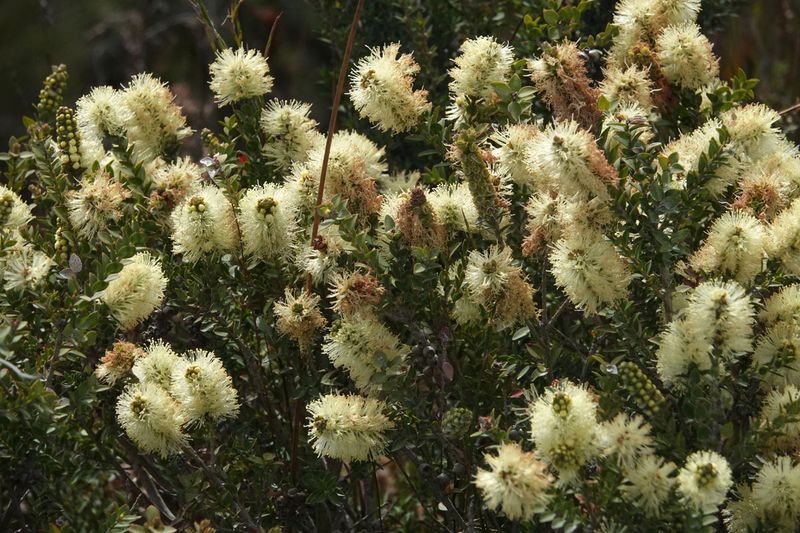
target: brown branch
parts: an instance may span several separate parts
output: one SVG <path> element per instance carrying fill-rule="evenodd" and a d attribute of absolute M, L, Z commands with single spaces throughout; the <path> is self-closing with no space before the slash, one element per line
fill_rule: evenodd
<path fill-rule="evenodd" d="M 780 111 L 778 115 L 783 116 L 789 114 L 795 111 L 800 110 L 800 102 L 798 102 L 793 105 Z"/>
<path fill-rule="evenodd" d="M 312 246 L 317 236 L 320 222 L 319 209 L 322 203 L 325 183 L 333 137 L 335 132 L 338 110 L 341 100 L 348 71 L 349 64 L 357 28 L 364 5 L 364 0 L 359 0 L 353 18 L 340 70 L 327 132 L 326 140 L 314 213 L 314 217 L 311 234 L 311 240 Z M 292 427 L 291 458 L 290 462 L 292 479 L 296 484 L 298 468 L 298 452 L 300 425 L 300 419 L 303 413 L 303 407 L 301 398 L 297 398 L 294 405 Z M 306 291 L 311 293 L 312 285 L 312 278 L 309 272 L 306 281 Z"/>
<path fill-rule="evenodd" d="M 284 13 L 280 12 L 276 17 L 274 21 L 270 30 L 267 42 L 265 46 L 263 57 L 268 58 L 269 54 L 273 40 L 274 34 L 279 21 Z"/>
<path fill-rule="evenodd" d="M 332 142 L 335 131 L 339 107 L 346 79 L 357 27 L 365 0 L 359 0 L 354 15 L 340 70 L 327 132 L 325 147 L 320 176 L 311 235 L 311 241 L 312 245 L 317 236 L 320 222 L 319 209 L 322 203 L 324 188 Z M 311 275 L 307 274 L 306 289 L 310 293 L 312 282 Z"/>

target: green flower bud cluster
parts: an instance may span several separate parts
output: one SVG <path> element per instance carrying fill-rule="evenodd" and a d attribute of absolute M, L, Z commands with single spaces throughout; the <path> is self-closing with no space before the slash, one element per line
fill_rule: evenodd
<path fill-rule="evenodd" d="M 653 415 L 659 411 L 664 401 L 664 397 L 661 393 L 639 367 L 632 363 L 626 361 L 619 364 L 619 374 L 625 389 L 630 395 L 633 402 L 647 415 Z"/>
<path fill-rule="evenodd" d="M 81 166 L 80 142 L 80 138 L 73 110 L 62 105 L 58 110 L 56 117 L 56 140 L 61 153 L 61 161 L 63 169 L 68 169 L 74 172 L 80 170 Z"/>
<path fill-rule="evenodd" d="M 54 259 L 60 264 L 67 264 L 71 253 L 71 246 L 69 241 L 64 234 L 62 228 L 58 227 L 55 234 L 55 241 L 54 245 L 55 255 Z"/>
<path fill-rule="evenodd" d="M 11 192 L 7 191 L 6 193 L 0 196 L 0 227 L 2 227 L 8 220 L 11 214 L 14 204 L 14 200 Z"/>
<path fill-rule="evenodd" d="M 442 432 L 447 436 L 454 439 L 458 439 L 466 437 L 470 432 L 473 420 L 472 411 L 461 407 L 448 410 L 444 415 L 442 422 Z"/>
<path fill-rule="evenodd" d="M 51 118 L 63 101 L 63 93 L 66 87 L 68 76 L 66 65 L 61 64 L 57 66 L 52 66 L 52 73 L 45 78 L 43 86 L 39 94 L 39 100 L 36 107 L 41 121 L 45 121 Z"/>

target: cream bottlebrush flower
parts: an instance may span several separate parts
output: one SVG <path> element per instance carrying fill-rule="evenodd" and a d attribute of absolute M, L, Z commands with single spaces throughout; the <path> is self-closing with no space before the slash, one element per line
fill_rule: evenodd
<path fill-rule="evenodd" d="M 269 68 L 266 58 L 256 50 L 249 50 L 228 48 L 218 52 L 214 61 L 209 68 L 211 78 L 209 85 L 219 106 L 225 106 L 243 100 L 264 95 L 272 89 L 273 79 L 269 74 Z"/>
<path fill-rule="evenodd" d="M 599 90 L 593 86 L 587 72 L 587 66 L 576 43 L 567 41 L 558 44 L 545 47 L 541 56 L 528 62 L 529 75 L 537 91 L 542 94 L 544 102 L 552 109 L 554 116 L 561 120 L 574 120 L 587 129 L 592 127 L 601 116 L 597 104 Z"/>
<path fill-rule="evenodd" d="M 110 221 L 119 221 L 122 217 L 122 204 L 131 194 L 121 183 L 106 172 L 101 170 L 94 174 L 87 175 L 82 178 L 79 190 L 68 191 L 66 205 L 70 222 L 80 237 L 90 239 L 107 228 Z"/>
<path fill-rule="evenodd" d="M 296 255 L 296 265 L 304 272 L 311 275 L 314 284 L 327 283 L 331 281 L 333 276 L 338 270 L 338 260 L 351 249 L 351 245 L 341 238 L 337 226 L 333 225 L 321 226 L 318 234 L 311 245 L 303 244 Z"/>
<path fill-rule="evenodd" d="M 524 254 L 528 257 L 561 238 L 562 232 L 561 215 L 565 207 L 565 202 L 562 197 L 553 192 L 537 192 L 531 196 L 526 206 L 526 211 L 528 218 L 526 229 L 527 233 L 522 248 Z"/>
<path fill-rule="evenodd" d="M 176 354 L 168 344 L 161 340 L 153 340 L 145 349 L 143 355 L 135 359 L 132 368 L 133 375 L 143 383 L 149 383 L 157 385 L 165 390 L 170 391 L 172 387 L 173 373 L 174 369 L 181 358 Z"/>
<path fill-rule="evenodd" d="M 714 222 L 703 245 L 690 259 L 690 264 L 694 269 L 710 273 L 717 273 L 734 279 L 741 284 L 750 284 L 762 268 L 766 237 L 766 233 L 761 223 L 753 216 L 737 211 L 724 214 Z"/>
<path fill-rule="evenodd" d="M 762 104 L 750 104 L 744 106 L 731 109 L 721 113 L 719 119 L 728 132 L 732 142 L 737 149 L 743 152 L 750 160 L 758 160 L 779 150 L 783 137 L 779 129 L 773 125 L 781 119 L 779 113 Z"/>
<path fill-rule="evenodd" d="M 800 320 L 800 284 L 792 284 L 784 287 L 778 292 L 766 299 L 764 303 L 764 308 L 759 314 L 759 319 L 766 326 L 773 326 L 780 323 L 794 324 L 798 324 Z"/>
<path fill-rule="evenodd" d="M 139 160 L 151 160 L 160 155 L 169 153 L 177 149 L 178 141 L 192 134 L 180 107 L 174 104 L 174 97 L 167 86 L 148 72 L 133 77 L 131 81 L 120 94 L 121 101 L 126 110 L 125 132 L 130 143 L 134 145 L 134 151 Z"/>
<path fill-rule="evenodd" d="M 754 351 L 752 363 L 760 378 L 763 385 L 767 388 L 779 388 L 789 384 L 800 386 L 800 332 L 795 324 L 780 323 L 768 329 L 765 336 L 760 339 Z"/>
<path fill-rule="evenodd" d="M 693 336 L 706 338 L 709 344 L 714 343 L 722 352 L 723 356 L 751 351 L 752 345 L 753 308 L 750 299 L 742 287 L 734 282 L 708 281 L 697 286 L 691 294 L 685 313 L 686 318 Z"/>
<path fill-rule="evenodd" d="M 528 146 L 533 139 L 541 132 L 534 124 L 508 124 L 497 130 L 492 134 L 491 139 L 495 146 L 492 150 L 492 155 L 496 161 L 495 170 L 502 180 L 509 180 L 519 185 L 527 185 L 530 189 L 536 186 L 536 176 L 530 169 L 526 161 Z"/>
<path fill-rule="evenodd" d="M 597 405 L 595 400 L 585 387 L 566 381 L 561 381 L 556 385 L 547 389 L 544 395 L 540 396 L 530 408 L 531 426 L 532 437 L 538 454 L 543 460 L 558 470 L 560 483 L 568 483 L 577 475 L 582 465 L 601 453 L 601 443 L 602 427 L 597 420 Z"/>
<path fill-rule="evenodd" d="M 395 195 L 409 190 L 417 186 L 421 176 L 419 171 L 401 171 L 391 174 L 384 174 L 378 181 L 381 190 L 385 195 Z"/>
<path fill-rule="evenodd" d="M 129 342 L 123 341 L 118 341 L 113 344 L 112 348 L 106 351 L 95 371 L 97 379 L 109 385 L 113 385 L 117 381 L 128 374 L 137 358 L 144 356 L 144 350 Z"/>
<path fill-rule="evenodd" d="M 800 389 L 793 385 L 787 385 L 782 390 L 774 390 L 766 396 L 759 418 L 760 427 L 769 429 L 776 434 L 770 438 L 770 445 L 781 450 L 795 450 L 800 444 L 800 418 L 797 413 L 800 405 Z"/>
<path fill-rule="evenodd" d="M 551 498 L 548 491 L 553 481 L 552 476 L 547 471 L 547 466 L 536 459 L 533 453 L 523 451 L 517 443 L 506 443 L 499 446 L 496 455 L 487 453 L 484 457 L 489 469 L 479 469 L 475 478 L 475 485 L 480 490 L 487 507 L 491 509 L 500 509 L 510 520 L 530 520 L 536 513 L 544 511 Z"/>
<path fill-rule="evenodd" d="M 610 421 L 602 423 L 601 437 L 602 441 L 601 445 L 604 454 L 615 456 L 618 463 L 633 467 L 640 456 L 653 454 L 654 442 L 650 434 L 651 426 L 639 415 L 628 416 L 621 413 Z"/>
<path fill-rule="evenodd" d="M 780 523 L 797 526 L 800 521 L 800 465 L 795 464 L 792 458 L 784 455 L 776 457 L 771 461 L 763 465 L 757 474 L 752 487 L 752 500 L 771 517 L 777 517 Z"/>
<path fill-rule="evenodd" d="M 45 278 L 54 264 L 49 256 L 37 250 L 31 244 L 26 244 L 13 247 L 5 258 L 0 258 L 0 273 L 6 290 L 15 290 L 20 291 L 26 288 L 33 288 Z"/>
<path fill-rule="evenodd" d="M 399 55 L 400 44 L 393 43 L 380 48 L 371 48 L 369 55 L 359 60 L 350 76 L 351 85 L 349 95 L 360 117 L 368 119 L 382 131 L 389 131 L 396 133 L 407 131 L 416 125 L 421 115 L 432 108 L 427 99 L 427 90 L 413 90 L 414 77 L 419 70 L 419 66 L 414 60 L 411 53 Z"/>
<path fill-rule="evenodd" d="M 800 275 L 800 199 L 795 199 L 790 206 L 779 213 L 768 228 L 769 237 L 767 243 L 767 251 L 769 256 L 780 260 L 783 266 L 791 273 L 795 275 Z"/>
<path fill-rule="evenodd" d="M 333 310 L 342 315 L 348 317 L 358 314 L 367 315 L 372 315 L 374 309 L 380 302 L 384 293 L 384 289 L 380 282 L 373 274 L 356 271 L 337 273 L 332 276 L 331 284 L 330 297 L 333 302 Z"/>
<path fill-rule="evenodd" d="M 15 193 L 3 185 L 0 185 L 0 232 L 17 232 L 33 218 L 31 211 L 31 207 L 27 204 Z"/>
<path fill-rule="evenodd" d="M 381 377 L 398 365 L 409 352 L 409 347 L 401 343 L 399 339 L 373 316 L 361 315 L 340 320 L 333 324 L 322 348 L 323 353 L 327 355 L 334 367 L 346 369 L 358 388 L 368 392 L 382 387 L 374 379 Z"/>
<path fill-rule="evenodd" d="M 426 248 L 434 250 L 442 250 L 447 236 L 446 229 L 439 220 L 436 213 L 428 200 L 424 188 L 416 187 L 400 196 L 400 200 L 396 207 L 393 219 L 404 243 L 410 247 Z"/>
<path fill-rule="evenodd" d="M 615 170 L 608 162 L 602 152 L 597 146 L 593 137 L 588 131 L 579 128 L 575 121 L 554 123 L 529 142 L 526 160 L 529 169 L 534 175 L 544 177 L 547 181 L 541 185 L 546 185 L 562 194 L 569 196 L 580 194 L 589 197 L 597 196 L 604 199 L 608 198 L 607 186 L 616 182 L 618 178 Z"/>
<path fill-rule="evenodd" d="M 776 215 L 788 205 L 790 192 L 793 187 L 789 179 L 768 167 L 772 165 L 765 165 L 766 162 L 764 158 L 750 167 L 742 177 L 739 184 L 736 198 L 730 207 L 753 215 L 761 221 L 772 221 Z"/>
<path fill-rule="evenodd" d="M 246 190 L 239 203 L 238 222 L 245 254 L 259 259 L 286 258 L 292 251 L 292 245 L 298 229 L 292 195 L 285 187 L 267 183 Z"/>
<path fill-rule="evenodd" d="M 83 159 L 82 163 L 85 168 L 91 168 L 94 162 L 103 160 L 106 154 L 104 142 L 108 136 L 120 136 L 124 134 L 125 124 L 128 118 L 126 108 L 122 101 L 120 92 L 111 87 L 105 86 L 92 88 L 90 93 L 79 98 L 76 104 L 76 120 L 81 140 L 81 154 Z"/>
<path fill-rule="evenodd" d="M 695 22 L 701 7 L 701 0 L 621 0 L 616 7 L 613 23 L 624 32 L 637 31 L 646 36 L 652 36 L 667 25 Z"/>
<path fill-rule="evenodd" d="M 512 251 L 509 247 L 501 248 L 497 246 L 491 246 L 485 253 L 478 250 L 472 250 L 469 255 L 464 280 L 467 291 L 471 298 L 477 303 L 484 303 L 503 291 L 506 284 L 511 275 L 519 269 L 513 265 Z"/>
<path fill-rule="evenodd" d="M 478 323 L 483 317 L 481 313 L 481 307 L 467 296 L 463 296 L 454 302 L 452 313 L 454 319 L 459 325 L 466 326 L 470 324 Z"/>
<path fill-rule="evenodd" d="M 667 386 L 682 387 L 684 375 L 693 364 L 701 371 L 706 371 L 712 368 L 712 351 L 718 349 L 723 361 L 729 359 L 732 355 L 752 351 L 752 341 L 753 309 L 749 298 L 740 285 L 733 282 L 709 281 L 701 284 L 693 291 L 681 317 L 671 322 L 660 338 L 656 367 L 660 377 Z M 724 366 L 719 366 L 719 373 L 725 373 Z"/>
<path fill-rule="evenodd" d="M 451 79 L 449 86 L 452 104 L 448 111 L 448 117 L 460 121 L 464 109 L 470 102 L 480 99 L 489 99 L 496 94 L 491 83 L 508 81 L 514 59 L 512 47 L 498 43 L 493 37 L 482 36 L 473 39 L 469 39 L 463 42 L 459 50 L 459 55 L 454 59 L 455 66 L 448 71 Z"/>
<path fill-rule="evenodd" d="M 220 189 L 211 185 L 205 185 L 188 197 L 173 211 L 171 218 L 173 229 L 172 237 L 174 254 L 183 254 L 185 260 L 193 263 L 209 254 L 234 250 L 238 244 L 239 239 L 233 207 Z"/>
<path fill-rule="evenodd" d="M 687 457 L 685 465 L 679 471 L 676 484 L 678 492 L 686 503 L 693 507 L 703 510 L 715 508 L 724 502 L 728 491 L 732 485 L 732 473 L 727 460 L 716 452 L 707 450 L 694 452 Z"/>
<path fill-rule="evenodd" d="M 686 172 L 698 172 L 700 158 L 707 152 L 712 141 L 719 143 L 719 129 L 723 126 L 718 120 L 712 119 L 699 128 L 678 138 L 665 146 L 661 154 L 666 157 L 674 153 L 679 154 L 679 163 Z M 705 183 L 704 187 L 713 195 L 718 196 L 724 193 L 727 188 L 738 180 L 742 166 L 734 159 L 728 159 L 722 167 L 715 170 L 714 176 Z M 678 188 L 685 186 L 685 175 L 679 175 L 675 184 Z"/>
<path fill-rule="evenodd" d="M 325 201 L 330 200 L 333 196 L 338 195 L 349 202 L 351 211 L 366 216 L 379 211 L 382 197 L 378 194 L 376 182 L 384 177 L 388 168 L 384 160 L 384 150 L 379 148 L 371 141 L 358 133 L 347 131 L 340 131 L 335 134 L 332 142 L 325 186 Z M 304 179 L 314 184 L 308 188 L 313 190 L 312 208 L 315 201 L 325 147 L 321 146 L 311 151 L 307 162 L 293 171 L 299 177 L 308 172 Z"/>
<path fill-rule="evenodd" d="M 285 299 L 275 303 L 274 310 L 277 319 L 276 326 L 278 330 L 292 338 L 299 345 L 301 352 L 306 353 L 310 350 L 312 341 L 315 336 L 325 325 L 326 321 L 319 309 L 319 297 L 313 293 L 303 292 L 296 296 L 287 288 L 285 294 Z"/>
<path fill-rule="evenodd" d="M 148 453 L 156 453 L 163 457 L 179 452 L 187 444 L 188 438 L 182 431 L 185 419 L 180 410 L 179 404 L 160 386 L 150 383 L 139 383 L 129 387 L 119 396 L 116 407 L 118 421 L 131 439 L 140 449 Z"/>
<path fill-rule="evenodd" d="M 314 451 L 321 457 L 328 457 L 346 462 L 367 460 L 382 453 L 387 442 L 385 433 L 394 427 L 393 422 L 385 415 L 386 405 L 380 400 L 353 395 L 328 394 L 308 404 L 310 434 Z"/>
<path fill-rule="evenodd" d="M 675 484 L 675 478 L 671 476 L 677 469 L 675 464 L 655 455 L 649 454 L 638 457 L 633 465 L 624 469 L 627 482 L 620 489 L 625 500 L 644 509 L 649 516 L 659 516 L 662 505 L 667 501 Z"/>
<path fill-rule="evenodd" d="M 659 35 L 656 40 L 656 56 L 661 70 L 669 82 L 690 90 L 699 89 L 707 85 L 719 76 L 719 61 L 713 54 L 711 44 L 701 32 L 699 26 L 693 23 L 685 23 L 667 27 Z"/>
<path fill-rule="evenodd" d="M 559 287 L 563 288 L 572 303 L 588 314 L 595 314 L 601 307 L 625 296 L 630 277 L 626 266 L 614 246 L 599 233 L 592 230 L 584 230 L 564 237 L 557 242 L 549 257 L 552 266 L 551 270 Z"/>
<path fill-rule="evenodd" d="M 317 130 L 318 122 L 309 117 L 311 110 L 311 105 L 293 100 L 287 101 L 273 99 L 267 105 L 262 112 L 260 119 L 261 128 L 268 139 L 263 148 L 264 153 L 270 162 L 280 170 L 287 170 L 294 164 L 300 164 L 306 161 L 311 150 L 324 143 L 324 138 Z"/>
<path fill-rule="evenodd" d="M 163 207 L 172 210 L 181 202 L 186 195 L 198 190 L 201 186 L 202 169 L 188 157 L 177 159 L 174 163 L 160 165 L 150 174 L 151 184 L 151 193 L 149 201 L 151 209 Z"/>
<path fill-rule="evenodd" d="M 448 184 L 441 184 L 436 187 L 428 194 L 427 199 L 438 219 L 448 230 L 453 231 L 473 232 L 478 230 L 478 223 L 479 215 L 467 183 L 460 183 L 456 185 Z"/>
<path fill-rule="evenodd" d="M 130 329 L 136 326 L 146 319 L 161 303 L 164 297 L 164 292 L 168 280 L 164 275 L 159 260 L 146 252 L 141 252 L 126 261 L 121 271 L 110 277 L 108 285 L 101 295 L 101 299 L 108 307 L 112 315 L 124 329 Z"/>
<path fill-rule="evenodd" d="M 180 403 L 182 412 L 190 423 L 197 423 L 202 424 L 205 418 L 215 421 L 226 418 L 233 418 L 238 414 L 239 408 L 237 391 L 233 386 L 232 381 L 221 362 L 213 353 L 203 350 L 192 350 L 183 358 L 178 358 L 172 369 L 172 386 L 170 391 L 175 399 Z"/>
<path fill-rule="evenodd" d="M 612 66 L 604 70 L 604 78 L 599 87 L 601 95 L 612 104 L 636 104 L 646 110 L 650 110 L 654 105 L 652 97 L 654 87 L 647 70 L 635 65 L 624 67 Z"/>

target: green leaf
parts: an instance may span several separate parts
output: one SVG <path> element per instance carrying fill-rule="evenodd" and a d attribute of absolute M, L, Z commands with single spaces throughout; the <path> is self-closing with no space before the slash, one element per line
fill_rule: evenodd
<path fill-rule="evenodd" d="M 513 334 L 512 339 L 513 340 L 515 341 L 523 338 L 529 335 L 530 331 L 529 326 L 525 326 L 520 328 Z"/>
<path fill-rule="evenodd" d="M 544 18 L 547 23 L 553 26 L 557 25 L 559 20 L 559 16 L 557 12 L 551 9 L 546 9 L 543 13 Z"/>

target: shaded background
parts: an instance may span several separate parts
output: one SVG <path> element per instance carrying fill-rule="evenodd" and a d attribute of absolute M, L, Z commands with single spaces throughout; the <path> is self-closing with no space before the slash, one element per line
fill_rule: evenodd
<path fill-rule="evenodd" d="M 71 104 L 94 84 L 121 85 L 133 74 L 148 70 L 170 83 L 193 128 L 213 127 L 218 117 L 207 86 L 207 64 L 213 59 L 203 28 L 188 0 L 0 0 L 0 146 L 6 146 L 8 136 L 22 134 L 21 115 L 30 114 L 43 78 L 49 73 L 51 64 L 66 63 L 71 77 L 65 101 Z M 315 118 L 324 123 L 355 0 L 245 0 L 239 14 L 249 47 L 263 48 L 277 14 L 282 13 L 270 54 L 270 65 L 276 80 L 273 96 L 298 99 L 314 103 Z M 540 15 L 542 0 L 373 0 L 367 3 L 354 56 L 363 55 L 364 47 L 399 39 L 407 49 L 412 49 L 422 67 L 421 81 L 432 93 L 446 96 L 446 70 L 462 39 L 487 32 L 501 39 L 512 39 L 524 14 Z M 780 111 L 800 101 L 800 0 L 704 0 L 700 22 L 721 58 L 722 77 L 726 79 L 739 68 L 762 81 L 756 90 L 758 98 Z M 587 33 L 599 32 L 611 18 L 614 1 L 599 0 L 587 14 Z M 229 25 L 224 22 L 229 0 L 207 0 L 206 4 L 226 37 Z M 787 115 L 782 125 L 797 141 L 799 113 Z M 344 127 L 355 123 L 348 107 L 342 119 Z M 513 43 L 523 54 L 524 42 Z"/>

